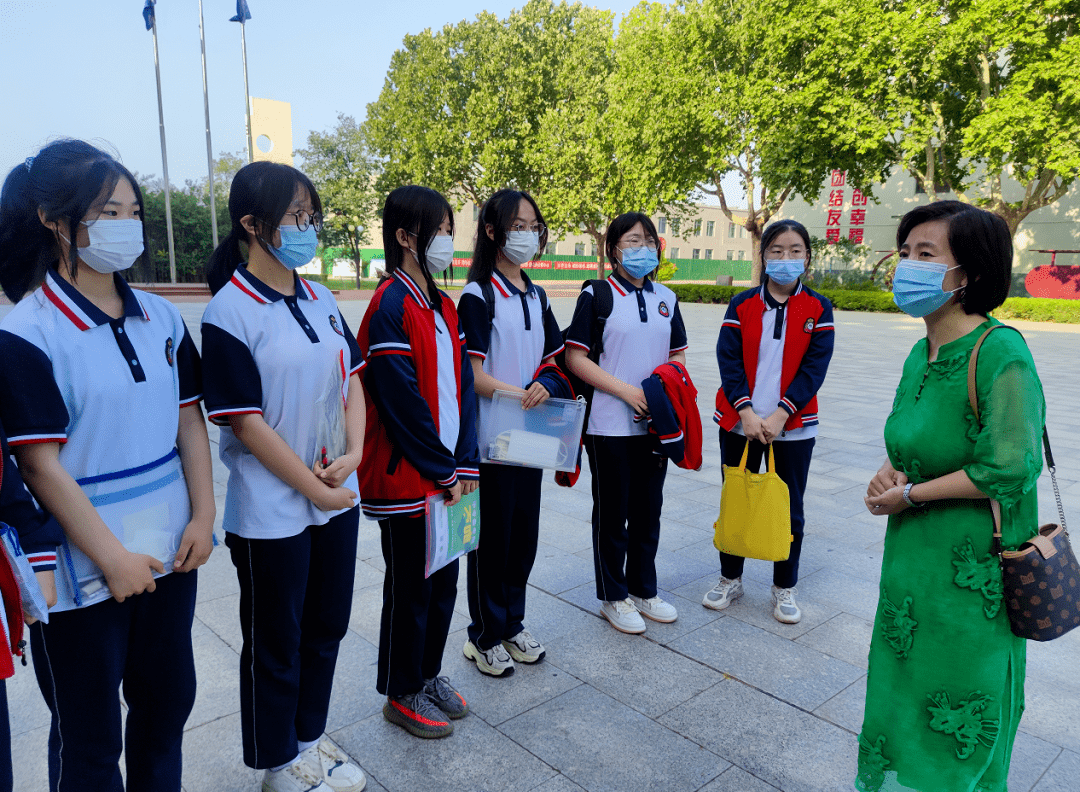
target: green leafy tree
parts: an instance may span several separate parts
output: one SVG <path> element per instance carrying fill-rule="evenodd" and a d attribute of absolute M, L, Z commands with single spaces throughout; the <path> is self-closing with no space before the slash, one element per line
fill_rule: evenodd
<path fill-rule="evenodd" d="M 353 261 L 358 285 L 360 280 L 362 264 L 361 249 L 368 239 L 368 234 L 379 206 L 379 197 L 376 186 L 377 168 L 368 146 L 364 131 L 351 115 L 339 114 L 337 126 L 329 133 L 313 131 L 308 135 L 307 148 L 297 152 L 303 159 L 303 169 L 318 189 L 323 204 L 324 218 L 323 244 L 344 247 Z"/>
<path fill-rule="evenodd" d="M 205 197 L 205 184 L 189 182 L 184 189 L 172 189 L 170 193 L 173 226 L 177 281 L 181 283 L 204 283 L 204 267 L 213 249 L 210 209 Z M 137 282 L 169 282 L 169 263 L 164 191 L 161 184 L 142 184 L 144 222 L 149 242 L 150 269 L 141 267 L 131 274 Z M 219 226 L 229 227 L 227 209 L 218 202 Z"/>
<path fill-rule="evenodd" d="M 745 226 L 752 239 L 753 282 L 760 282 L 760 240 L 763 229 L 794 192 L 815 201 L 830 169 L 847 170 L 850 182 L 868 186 L 883 180 L 889 163 L 888 128 L 880 108 L 889 80 L 867 52 L 838 63 L 835 46 L 858 35 L 875 35 L 883 20 L 864 16 L 858 3 L 845 0 L 687 0 L 669 5 L 642 3 L 622 21 L 617 42 L 618 64 L 615 81 L 621 101 L 618 109 L 619 158 L 642 157 L 647 175 L 664 200 L 701 192 L 715 197 L 729 220 Z M 726 185 L 728 174 L 736 174 L 741 189 L 736 196 Z M 735 215 L 736 202 L 745 196 L 745 219 Z"/>
<path fill-rule="evenodd" d="M 1069 0 L 909 0 L 902 4 L 883 3 L 880 13 L 891 19 L 889 43 L 877 49 L 893 79 L 889 107 L 895 132 L 892 138 L 897 162 L 920 181 L 931 200 L 941 191 L 953 191 L 959 199 L 999 213 L 1006 219 L 1013 234 L 1028 215 L 1063 198 L 1080 175 L 1080 2 Z"/>

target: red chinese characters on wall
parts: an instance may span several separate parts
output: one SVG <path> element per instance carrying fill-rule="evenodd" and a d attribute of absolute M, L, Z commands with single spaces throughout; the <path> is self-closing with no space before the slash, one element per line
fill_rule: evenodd
<path fill-rule="evenodd" d="M 830 189 L 828 194 L 825 236 L 828 243 L 838 243 L 841 238 L 845 203 L 846 171 L 834 170 L 830 172 L 829 183 Z M 866 221 L 866 208 L 868 200 L 861 190 L 852 187 L 847 238 L 854 243 L 861 244 L 864 238 L 864 228 Z"/>

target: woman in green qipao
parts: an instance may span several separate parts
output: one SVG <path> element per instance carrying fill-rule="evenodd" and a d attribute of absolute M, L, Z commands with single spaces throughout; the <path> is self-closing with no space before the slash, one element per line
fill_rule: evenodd
<path fill-rule="evenodd" d="M 1041 470 L 1041 437 L 1046 413 L 1042 390 L 1030 352 L 1019 333 L 1002 331 L 991 334 L 980 349 L 976 384 L 982 423 L 976 421 L 967 398 L 967 365 L 975 342 L 996 321 L 987 315 L 1004 301 L 1010 284 L 1012 245 L 1007 225 L 1000 216 L 950 200 L 918 208 L 903 217 L 896 234 L 901 258 L 894 280 L 894 300 L 909 315 L 925 318 L 927 333 L 908 355 L 885 431 L 888 459 L 870 483 L 865 504 L 874 515 L 888 515 L 878 607 L 870 649 L 865 718 L 859 741 L 857 788 L 861 792 L 1005 792 L 1013 742 L 1024 707 L 1025 642 L 1012 634 L 1002 600 L 1002 581 L 997 558 L 991 554 L 993 524 L 988 498 L 1001 502 L 1004 547 L 1016 548 L 1037 524 L 1036 480 Z"/>

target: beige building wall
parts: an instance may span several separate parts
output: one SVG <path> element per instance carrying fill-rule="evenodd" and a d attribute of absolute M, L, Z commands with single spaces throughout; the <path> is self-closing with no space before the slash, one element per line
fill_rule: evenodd
<path fill-rule="evenodd" d="M 293 166 L 293 147 L 291 123 L 291 106 L 288 102 L 250 97 L 251 109 L 251 127 L 254 161 L 271 161 Z M 264 151 L 260 147 L 260 142 L 269 142 L 269 149 Z"/>

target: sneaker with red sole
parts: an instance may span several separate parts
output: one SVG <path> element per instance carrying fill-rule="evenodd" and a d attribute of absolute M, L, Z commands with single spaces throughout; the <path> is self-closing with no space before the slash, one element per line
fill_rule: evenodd
<path fill-rule="evenodd" d="M 397 697 L 389 697 L 383 708 L 383 713 L 386 720 L 400 726 L 413 735 L 429 739 L 446 737 L 453 733 L 454 727 L 447 717 L 422 690 L 416 693 Z"/>

